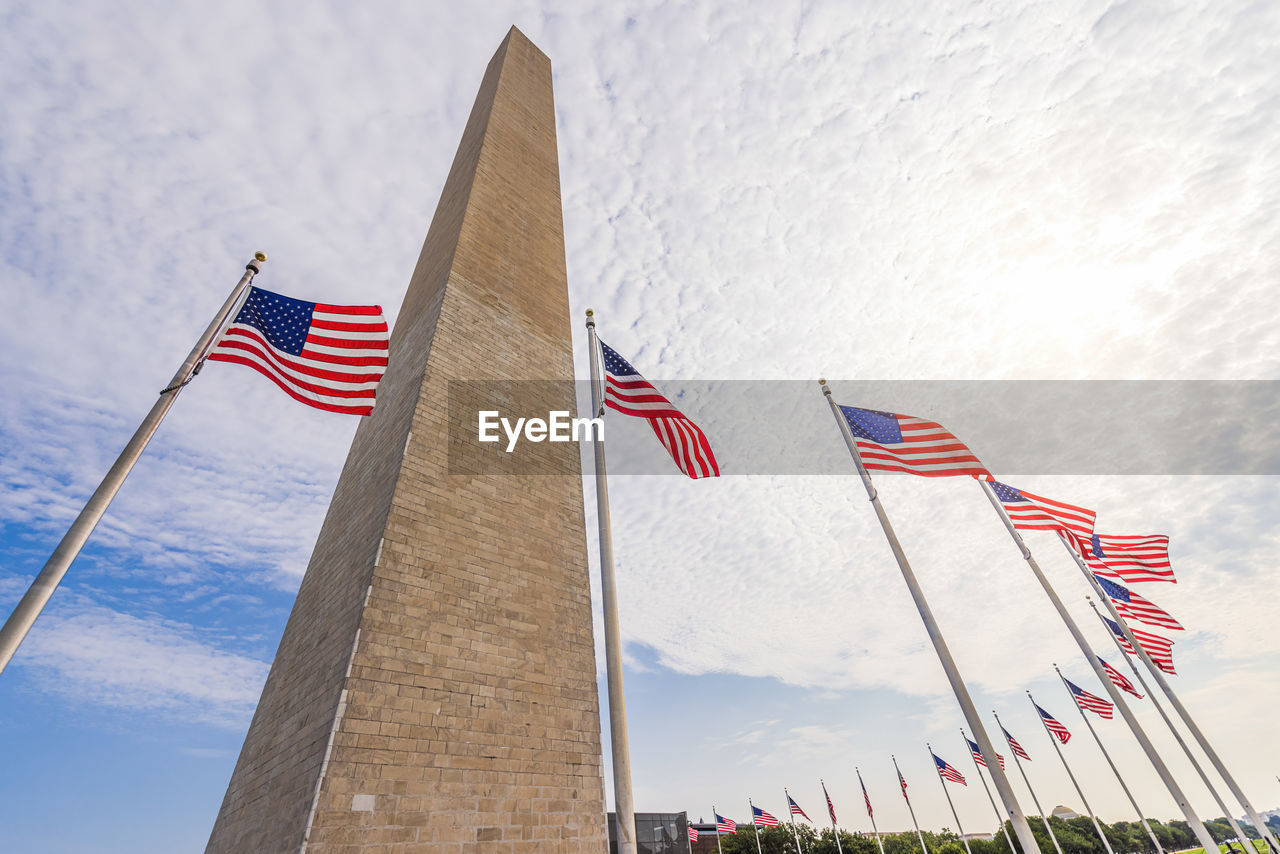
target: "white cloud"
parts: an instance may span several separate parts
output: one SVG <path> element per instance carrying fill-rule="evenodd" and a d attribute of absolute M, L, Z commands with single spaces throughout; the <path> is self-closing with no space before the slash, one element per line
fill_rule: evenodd
<path fill-rule="evenodd" d="M 0 525 L 36 564 L 103 473 L 256 248 L 271 253 L 261 283 L 303 297 L 384 304 L 393 319 L 486 61 L 513 20 L 553 58 L 568 264 L 580 375 L 586 375 L 580 311 L 597 308 L 602 335 L 652 378 L 1278 378 L 1276 209 L 1280 202 L 1280 85 L 1271 55 L 1280 21 L 1266 4 L 1185 0 L 1153 13 L 1137 4 L 1091 0 L 1017 7 L 975 2 L 590 5 L 492 3 L 476 8 L 387 2 L 368 5 L 169 4 L 95 12 L 81 4 L 16 5 L 0 30 L 0 87 L 7 97 L 0 160 Z M 243 720 L 263 665 L 204 643 L 180 604 L 297 585 L 355 423 L 301 408 L 249 372 L 215 364 L 190 386 L 97 533 L 99 584 L 165 580 L 173 592 L 155 620 L 86 607 L 44 619 L 24 651 L 49 687 L 72 684 L 80 698 L 179 715 L 210 702 L 219 721 Z M 820 692 L 895 690 L 919 698 L 927 721 L 955 720 L 935 658 L 856 481 L 767 477 L 692 484 L 675 478 L 615 478 L 613 493 L 624 633 L 678 673 L 761 673 Z M 1193 629 L 1176 650 L 1188 683 L 1273 672 L 1280 652 L 1270 628 L 1278 487 L 1268 478 L 1011 478 L 1016 485 L 1097 507 L 1102 530 L 1169 532 L 1180 584 L 1149 593 Z M 883 496 L 962 669 L 982 691 L 1012 691 L 1075 654 L 973 484 L 889 482 Z M 1082 589 L 1052 544 L 1032 544 L 1082 620 Z M 164 651 L 176 651 L 186 676 L 162 685 Z M 101 661 L 75 640 L 104 637 Z"/>
<path fill-rule="evenodd" d="M 38 621 L 13 663 L 27 671 L 44 690 L 65 696 L 72 704 L 93 704 L 162 716 L 167 719 L 234 730 L 247 726 L 270 665 L 211 645 L 194 627 L 155 617 L 143 618 L 93 605 L 58 608 Z"/>

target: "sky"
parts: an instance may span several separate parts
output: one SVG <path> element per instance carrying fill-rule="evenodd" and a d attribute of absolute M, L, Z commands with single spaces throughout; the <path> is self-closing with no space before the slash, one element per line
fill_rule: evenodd
<path fill-rule="evenodd" d="M 840 401 L 938 418 L 993 461 L 1018 437 L 1044 449 L 997 473 L 1018 487 L 1097 510 L 1100 532 L 1168 534 L 1178 583 L 1141 591 L 1179 617 L 1174 685 L 1259 810 L 1280 806 L 1274 709 L 1280 700 L 1280 638 L 1274 628 L 1280 482 L 1267 418 L 1226 419 L 1212 391 L 1241 380 L 1265 412 L 1280 374 L 1280 80 L 1274 72 L 1280 5 L 1248 0 L 1129 2 L 408 3 L 3 2 L 0 12 L 0 383 L 0 608 L 14 605 L 256 250 L 269 253 L 259 284 L 306 300 L 382 304 L 393 322 L 487 61 L 514 23 L 553 61 L 570 301 L 579 377 L 587 367 L 582 311 L 595 308 L 602 337 L 660 386 L 690 390 L 681 401 L 722 450 L 720 480 L 617 474 L 610 481 L 637 808 L 743 818 L 748 798 L 781 815 L 783 786 L 816 817 L 824 778 L 845 827 L 867 831 L 854 769 L 861 768 L 882 831 L 910 828 L 889 759 L 896 754 L 924 827 L 953 826 L 924 744 L 972 777 L 958 708 L 814 380 L 826 376 Z M 0 821 L 9 851 L 200 852 L 205 844 L 354 430 L 355 420 L 303 408 L 248 370 L 212 364 L 183 395 L 0 683 Z M 1103 692 L 971 480 L 892 478 L 876 485 L 986 723 L 993 708 L 1034 759 L 1026 769 L 1042 804 L 1081 807 L 1022 693 L 1028 689 L 1076 734 L 1064 750 L 1103 820 L 1135 818 L 1051 670 L 1054 662 L 1089 691 Z M 753 409 L 713 406 L 698 381 L 750 381 L 769 425 L 795 425 L 820 462 L 813 471 L 734 456 Z M 1096 725 L 1148 817 L 1177 818 L 1175 803 L 1116 719 Z M 1119 664 L 1088 609 L 1084 581 L 1052 537 L 1029 533 L 1028 544 L 1093 643 Z M 1071 392 L 1073 427 L 1047 435 L 1043 408 L 985 403 L 982 380 L 1063 381 L 1018 386 Z M 1078 381 L 1166 381 L 1172 415 L 1158 422 L 1079 393 Z M 1133 708 L 1201 815 L 1220 814 L 1146 701 Z M 1231 464 L 1193 464 L 1177 453 L 1152 466 L 1123 466 L 1129 449 L 1165 442 L 1172 424 L 1182 448 L 1232 446 Z M 645 425 L 617 420 L 608 436 L 660 470 L 664 462 Z M 993 829 L 991 805 L 975 785 L 953 791 L 965 831 Z M 592 492 L 585 492 L 600 645 Z"/>

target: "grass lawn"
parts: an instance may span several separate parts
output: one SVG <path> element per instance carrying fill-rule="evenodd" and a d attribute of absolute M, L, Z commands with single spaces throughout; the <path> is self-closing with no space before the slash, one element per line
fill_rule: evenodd
<path fill-rule="evenodd" d="M 1267 854 L 1266 842 L 1260 839 L 1258 840 L 1252 840 L 1255 849 L 1263 854 Z M 1224 844 L 1220 844 L 1218 847 L 1220 854 L 1239 854 L 1239 849 L 1234 846 L 1228 852 L 1228 847 Z M 1188 849 L 1182 852 L 1176 852 L 1176 854 L 1203 854 L 1204 848 L 1195 848 L 1193 849 Z"/>

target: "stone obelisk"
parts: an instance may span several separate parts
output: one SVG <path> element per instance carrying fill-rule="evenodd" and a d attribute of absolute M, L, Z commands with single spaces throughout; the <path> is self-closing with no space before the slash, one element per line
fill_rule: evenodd
<path fill-rule="evenodd" d="M 388 367 L 373 415 L 360 424 L 206 849 L 217 854 L 336 854 L 340 852 L 517 852 L 607 854 L 600 730 L 579 458 L 576 445 L 542 446 L 555 474 L 459 473 L 450 449 L 467 414 L 450 409 L 451 386 L 465 380 L 548 380 L 559 408 L 573 410 L 571 342 L 550 61 L 513 27 L 488 66 L 391 336 Z"/>

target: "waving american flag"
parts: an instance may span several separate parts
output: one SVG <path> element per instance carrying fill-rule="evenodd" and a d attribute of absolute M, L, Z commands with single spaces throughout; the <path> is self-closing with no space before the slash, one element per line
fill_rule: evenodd
<path fill-rule="evenodd" d="M 378 385 L 386 369 L 389 343 L 388 327 L 380 306 L 345 306 L 307 302 L 278 294 L 254 286 L 237 315 L 210 351 L 208 360 L 242 364 L 259 372 L 296 400 L 322 410 L 349 414 L 368 415 L 372 413 Z"/>
<path fill-rule="evenodd" d="M 1037 704 L 1035 707 L 1048 731 L 1063 744 L 1066 744 L 1072 736 L 1065 726 Z"/>
<path fill-rule="evenodd" d="M 1136 593 L 1095 573 L 1094 577 L 1102 589 L 1113 602 L 1118 613 L 1127 619 L 1174 630 L 1183 630 L 1183 626 L 1168 612 Z"/>
<path fill-rule="evenodd" d="M 1131 694 L 1137 698 L 1142 699 L 1143 695 L 1139 693 L 1131 682 L 1122 674 L 1111 665 L 1099 656 L 1098 660 L 1109 678 L 1112 682 L 1117 687 Z"/>
<path fill-rule="evenodd" d="M 1063 679 L 1078 705 L 1082 710 L 1092 711 L 1106 719 L 1111 719 L 1114 715 L 1114 705 L 1110 702 L 1088 692 L 1068 680 Z"/>
<path fill-rule="evenodd" d="M 1176 583 L 1176 579 L 1171 568 L 1168 550 L 1169 538 L 1164 535 L 1104 535 L 1094 534 L 1089 542 L 1090 547 L 1085 557 L 1087 563 L 1096 573 L 1117 577 L 1127 583 L 1154 582 L 1158 581 Z"/>
<path fill-rule="evenodd" d="M 604 400 L 606 406 L 624 414 L 646 419 L 654 433 L 682 472 L 692 479 L 719 476 L 719 468 L 709 443 L 702 430 L 682 413 L 629 363 L 601 340 L 600 343 L 606 376 Z"/>
<path fill-rule="evenodd" d="M 989 767 L 981 752 L 979 745 L 966 737 L 966 740 L 976 763 L 984 767 Z M 996 756 L 1002 769 L 1006 766 L 1003 757 L 997 753 Z"/>
<path fill-rule="evenodd" d="M 1172 655 L 1172 648 L 1173 642 L 1165 638 L 1133 627 L 1129 627 L 1135 638 L 1159 669 L 1172 675 L 1176 675 Z M 1125 636 L 1121 628 L 1116 622 L 1104 617 L 1104 619 L 1116 637 L 1121 646 L 1129 655 L 1139 655 Z"/>
<path fill-rule="evenodd" d="M 867 469 L 906 473 L 930 477 L 939 477 L 969 475 L 991 477 L 989 473 L 970 449 L 938 423 L 917 417 L 840 405 L 840 410 L 852 433 L 862 462 Z"/>
<path fill-rule="evenodd" d="M 1022 530 L 1039 530 L 1060 531 L 1071 537 L 1086 541 L 1092 536 L 1095 512 L 1085 508 L 1050 499 L 1017 489 L 1011 486 L 992 480 L 990 485 L 1015 528 Z"/>

